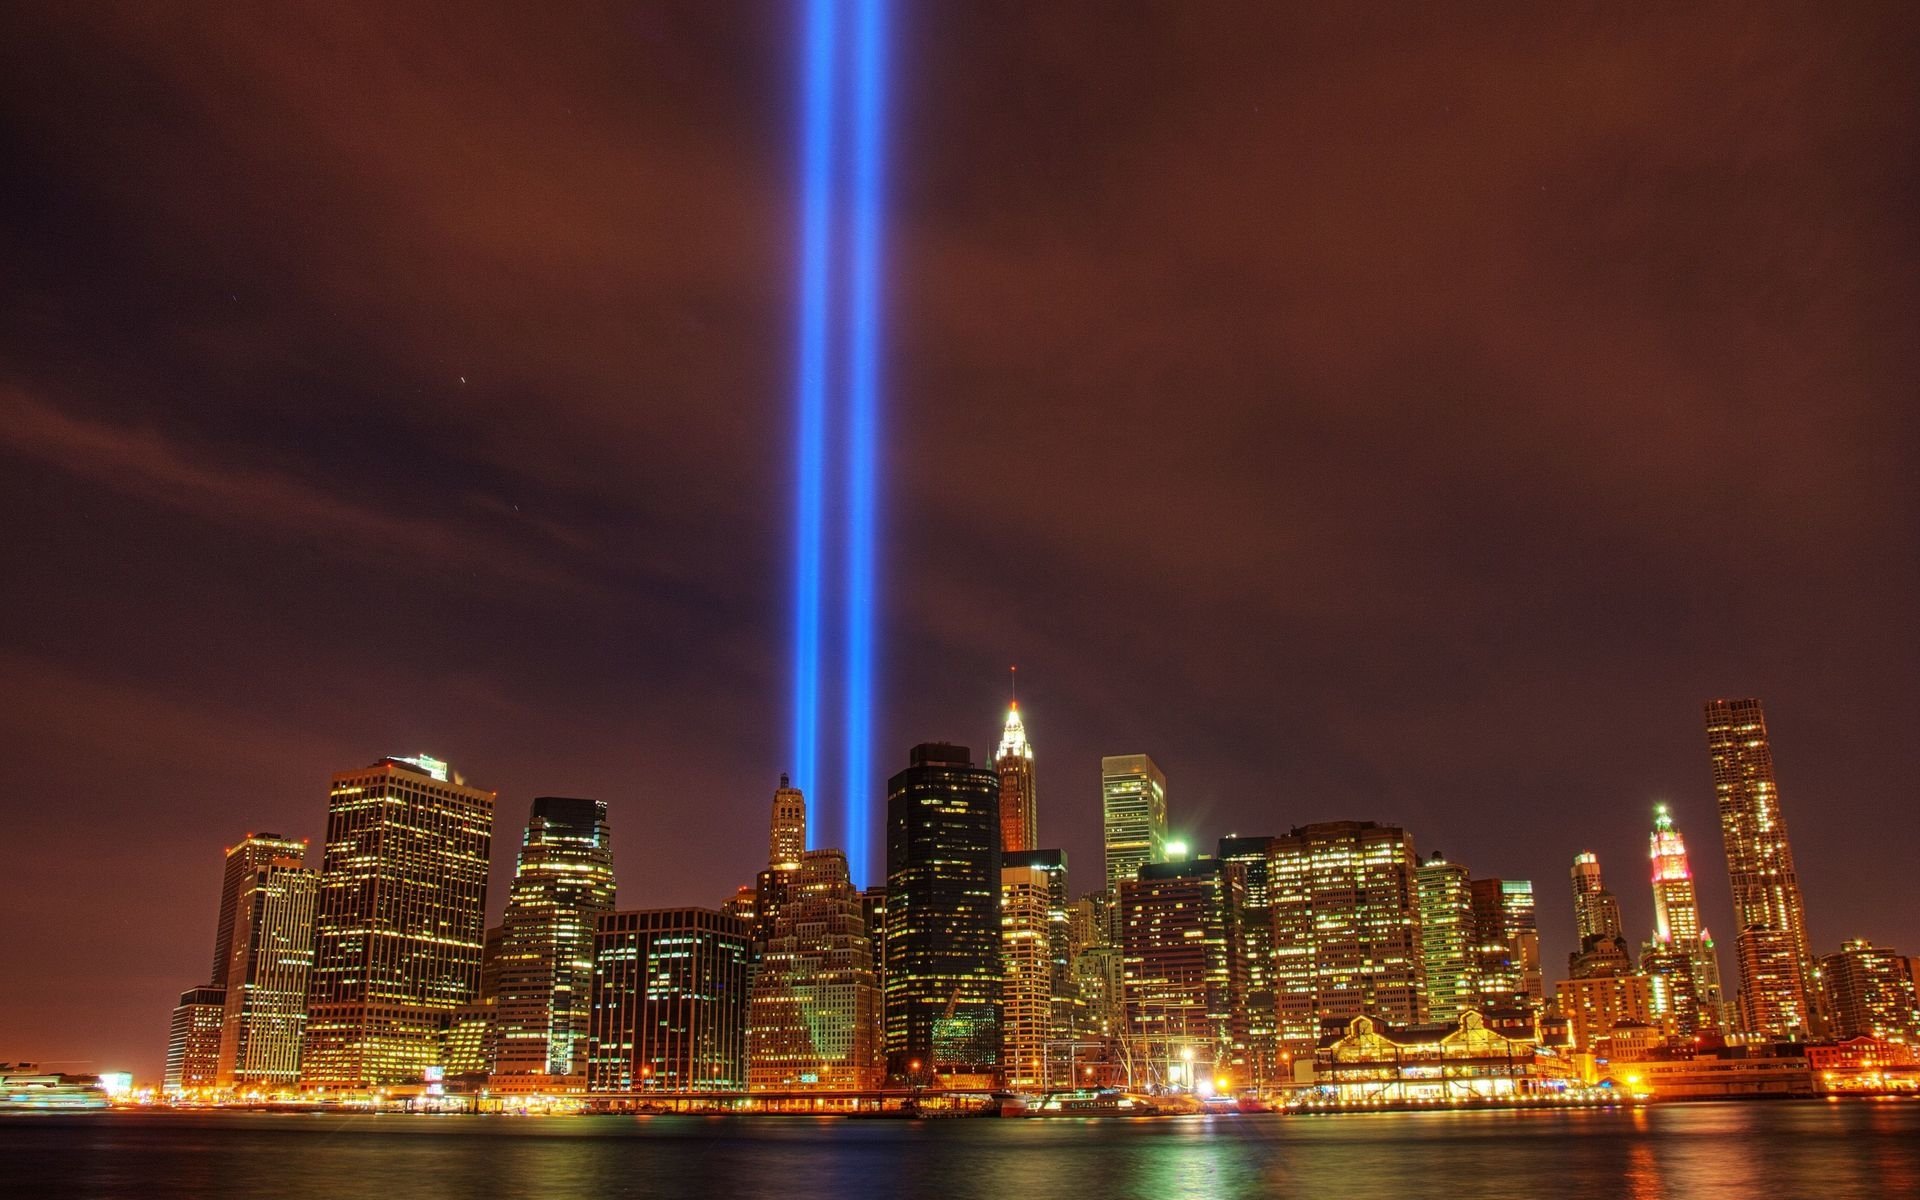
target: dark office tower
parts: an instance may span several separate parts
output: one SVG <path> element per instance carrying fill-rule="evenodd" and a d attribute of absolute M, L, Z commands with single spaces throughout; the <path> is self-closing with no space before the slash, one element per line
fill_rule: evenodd
<path fill-rule="evenodd" d="M 606 804 L 599 800 L 541 796 L 533 801 L 503 921 L 495 1022 L 495 1087 L 511 1090 L 575 1090 L 584 1087 L 595 930 L 599 917 L 615 909 L 615 882 Z"/>
<path fill-rule="evenodd" d="M 1481 1009 L 1517 1006 L 1539 1009 L 1544 1002 L 1544 981 L 1532 884 L 1526 880 L 1477 879 L 1470 882 L 1478 997 L 1478 1005 Z"/>
<path fill-rule="evenodd" d="M 874 967 L 874 948 L 863 917 L 861 895 L 851 884 L 844 852 L 833 849 L 807 850 L 789 867 L 788 898 L 763 949 L 750 991 L 748 1042 L 748 1086 L 757 1091 L 856 1090 L 879 1086 L 883 1076 L 878 1039 L 880 1000 Z"/>
<path fill-rule="evenodd" d="M 1642 970 L 1651 977 L 1655 1012 L 1681 1036 L 1721 1031 L 1723 1007 L 1716 950 L 1700 916 L 1685 843 L 1665 805 L 1657 805 L 1650 847 L 1656 926 L 1642 959 Z"/>
<path fill-rule="evenodd" d="M 1364 1015 L 1403 1025 L 1425 1021 L 1428 1012 L 1414 873 L 1417 865 L 1411 836 L 1400 828 L 1368 822 L 1328 822 L 1297 828 L 1275 841 L 1270 880 L 1275 917 L 1275 984 L 1279 998 L 1281 1039 L 1292 1055 L 1312 1054 L 1324 1022 Z"/>
<path fill-rule="evenodd" d="M 1218 858 L 1237 864 L 1242 873 L 1245 890 L 1244 906 L 1240 925 L 1246 971 L 1246 1013 L 1250 1083 L 1261 1087 L 1279 1071 L 1278 1010 L 1274 971 L 1274 938 L 1270 858 L 1277 839 L 1271 837 L 1230 835 L 1219 839 Z"/>
<path fill-rule="evenodd" d="M 1821 958 L 1821 979 L 1827 990 L 1831 1037 L 1845 1039 L 1865 1036 L 1910 1044 L 1920 1040 L 1920 997 L 1917 993 L 1910 960 L 1885 947 L 1876 948 L 1864 938 L 1844 942 L 1839 952 Z"/>
<path fill-rule="evenodd" d="M 184 992 L 172 1014 L 162 1090 L 168 1094 L 206 1089 L 215 1085 L 225 1013 L 225 994 L 223 989 L 203 985 Z"/>
<path fill-rule="evenodd" d="M 249 832 L 236 846 L 227 849 L 219 910 L 210 987 L 225 988 L 232 962 L 235 924 L 240 891 L 244 882 L 258 868 L 274 858 L 288 855 L 305 856 L 306 842 L 283 839 L 278 834 Z"/>
<path fill-rule="evenodd" d="M 1426 984 L 1429 1020 L 1436 1022 L 1454 1022 L 1463 1013 L 1480 1005 L 1477 932 L 1468 867 L 1447 860 L 1437 850 L 1415 870 L 1420 921 L 1420 941 Z"/>
<path fill-rule="evenodd" d="M 1817 1029 L 1817 974 L 1805 927 L 1804 909 L 1776 781 L 1763 707 L 1758 698 L 1706 701 L 1704 713 L 1714 784 L 1733 892 L 1741 984 L 1740 1009 L 1744 1031 L 1767 1037 L 1804 1038 Z"/>
<path fill-rule="evenodd" d="M 875 1046 L 884 1063 L 886 1047 L 886 971 L 887 893 L 884 884 L 874 884 L 860 891 L 859 896 L 873 955 L 876 987 L 880 998 L 875 1011 Z"/>
<path fill-rule="evenodd" d="M 1570 874 L 1572 885 L 1577 937 L 1581 945 L 1585 946 L 1588 939 L 1600 936 L 1625 938 L 1617 898 L 1605 887 L 1597 857 L 1592 851 L 1583 851 L 1574 858 Z"/>
<path fill-rule="evenodd" d="M 787 774 L 782 774 L 773 799 L 771 819 L 768 862 L 770 867 L 791 866 L 798 863 L 807 846 L 807 813 L 804 795 L 800 789 L 792 787 Z"/>
<path fill-rule="evenodd" d="M 1224 1077 L 1231 1088 L 1247 1086 L 1246 968 L 1242 926 L 1246 897 L 1245 874 L 1242 864 L 1204 858 L 1145 865 L 1136 880 L 1120 884 L 1119 897 L 1127 1036 L 1147 1070 L 1147 1082 L 1189 1090 L 1208 1090 Z"/>
<path fill-rule="evenodd" d="M 1033 749 L 1027 738 L 1017 705 L 1015 701 L 1010 703 L 1003 734 L 994 759 L 994 768 L 999 780 L 1001 832 L 1003 851 L 1013 852 L 1037 849 L 1037 798 Z"/>
<path fill-rule="evenodd" d="M 298 1081 L 313 951 L 313 926 L 319 876 L 305 866 L 305 843 L 251 834 L 247 842 L 265 841 L 273 847 L 271 854 L 247 854 L 252 869 L 238 874 L 231 869 L 241 849 L 229 853 L 227 876 L 235 891 L 222 904 L 223 919 L 231 912 L 231 942 L 216 1081 L 223 1088 L 272 1090 L 292 1088 Z"/>
<path fill-rule="evenodd" d="M 422 756 L 383 759 L 367 767 L 339 773 L 332 780 L 301 1073 L 301 1085 L 347 1091 L 420 1081 L 428 1070 L 446 1066 L 446 1032 L 457 1013 L 475 999 L 480 989 L 494 793 L 468 786 L 442 762 Z"/>
<path fill-rule="evenodd" d="M 590 1092 L 624 1094 L 744 1091 L 747 1085 L 747 1016 L 751 969 L 750 931 L 747 924 L 716 909 L 685 908 L 617 912 L 601 917 L 596 935 L 588 1073 Z"/>
<path fill-rule="evenodd" d="M 1001 882 L 999 780 L 992 771 L 972 765 L 967 748 L 935 742 L 914 747 L 908 767 L 888 780 L 887 897 L 885 970 L 888 1070 L 895 1075 L 990 1074 L 998 1068 L 1001 985 L 999 898 Z"/>

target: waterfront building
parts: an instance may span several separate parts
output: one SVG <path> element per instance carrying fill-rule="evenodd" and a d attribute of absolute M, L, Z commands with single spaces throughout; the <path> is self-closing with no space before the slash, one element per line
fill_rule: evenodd
<path fill-rule="evenodd" d="M 1087 1038 L 1090 1034 L 1089 1011 L 1077 985 L 1073 967 L 1074 956 L 1073 927 L 1075 905 L 1070 896 L 1066 852 L 1058 849 L 1040 849 L 1002 854 L 1002 869 L 1022 867 L 1040 872 L 1046 883 L 1048 979 L 1050 1013 L 1047 1037 L 1051 1059 L 1047 1074 L 1050 1079 L 1068 1079 L 1075 1051 L 1072 1044 Z"/>
<path fill-rule="evenodd" d="M 913 748 L 909 766 L 888 781 L 885 976 L 886 1047 L 889 1072 L 897 1076 L 946 1075 L 988 1076 L 999 1070 L 1001 981 L 999 900 L 1001 880 L 999 780 L 992 770 L 973 765 L 967 747 L 930 742 Z"/>
<path fill-rule="evenodd" d="M 1053 969 L 1050 932 L 1051 887 L 1045 871 L 1029 865 L 1003 865 L 1001 872 L 1001 956 L 1003 972 L 1001 1020 L 1002 1060 L 1006 1083 L 1010 1087 L 1029 1090 L 1043 1088 L 1048 1083 L 1048 1044 L 1053 1028 Z"/>
<path fill-rule="evenodd" d="M 1556 997 L 1559 1010 L 1568 1022 L 1571 1047 L 1576 1053 L 1605 1054 L 1617 1028 L 1630 1023 L 1649 1027 L 1656 1022 L 1650 978 L 1640 974 L 1623 973 L 1615 975 L 1593 975 L 1556 982 Z"/>
<path fill-rule="evenodd" d="M 172 1013 L 163 1079 L 163 1091 L 170 1095 L 210 1088 L 216 1083 L 221 1042 L 225 1021 L 225 990 L 204 984 L 184 992 Z"/>
<path fill-rule="evenodd" d="M 747 1017 L 751 971 L 751 929 L 745 922 L 714 909 L 678 908 L 612 912 L 600 918 L 596 929 L 587 1074 L 590 1093 L 633 1096 L 648 1093 L 739 1092 L 747 1087 Z"/>
<path fill-rule="evenodd" d="M 221 1088 L 287 1089 L 298 1083 L 313 951 L 313 929 L 319 876 L 305 866 L 306 843 L 265 835 L 252 835 L 228 853 L 226 878 L 234 890 L 222 900 L 222 918 L 230 944 L 216 1081 Z M 236 872 L 236 860 L 246 864 Z"/>
<path fill-rule="evenodd" d="M 332 777 L 300 1078 L 303 1086 L 350 1090 L 420 1082 L 429 1071 L 445 1070 L 445 1035 L 453 1017 L 479 993 L 495 793 L 469 786 L 442 761 L 423 756 L 384 759 L 367 766 Z"/>
<path fill-rule="evenodd" d="M 1479 1006 L 1482 1010 L 1520 1005 L 1536 1011 L 1543 1005 L 1545 988 L 1532 886 L 1529 880 L 1476 879 L 1469 884 Z"/>
<path fill-rule="evenodd" d="M 1027 737 L 1016 700 L 1010 703 L 1001 739 L 994 758 L 994 768 L 999 780 L 1001 833 L 1003 854 L 1038 849 L 1037 828 L 1037 794 L 1033 748 Z"/>
<path fill-rule="evenodd" d="M 836 848 L 805 851 L 787 867 L 786 900 L 764 945 L 754 974 L 748 1016 L 748 1085 L 755 1091 L 854 1090 L 877 1087 L 883 1080 L 880 1052 L 880 993 L 874 966 L 874 946 L 865 921 L 861 894 L 852 886 L 844 853 Z"/>
<path fill-rule="evenodd" d="M 1575 856 L 1570 871 L 1578 942 L 1584 947 L 1589 939 L 1603 936 L 1624 940 L 1625 934 L 1617 898 L 1606 888 L 1596 853 L 1584 851 Z"/>
<path fill-rule="evenodd" d="M 496 1091 L 580 1091 L 585 1085 L 595 933 L 599 918 L 615 908 L 615 883 L 607 805 L 601 800 L 543 796 L 533 800 L 501 929 L 492 1072 Z"/>
<path fill-rule="evenodd" d="M 1844 942 L 1839 951 L 1820 959 L 1820 977 L 1826 990 L 1832 1037 L 1840 1039 L 1867 1037 L 1902 1043 L 1920 1042 L 1920 1001 L 1907 960 L 1890 949 L 1877 948 L 1864 938 Z"/>
<path fill-rule="evenodd" d="M 1119 883 L 1136 878 L 1140 867 L 1166 860 L 1167 827 L 1166 776 L 1145 753 L 1104 757 L 1101 761 L 1105 868 L 1108 891 L 1117 896 Z"/>
<path fill-rule="evenodd" d="M 1470 1009 L 1451 1022 L 1397 1026 L 1363 1015 L 1350 1018 L 1343 1033 L 1321 1039 L 1315 1054 L 1315 1099 L 1339 1104 L 1400 1103 L 1464 1103 L 1534 1094 L 1546 1090 L 1545 1080 L 1536 1069 L 1536 1043 L 1491 1029 L 1481 1013 Z"/>
<path fill-rule="evenodd" d="M 1480 1003 L 1477 933 L 1468 868 L 1449 861 L 1437 850 L 1415 872 L 1420 922 L 1420 939 L 1430 1022 L 1452 1022 Z"/>
<path fill-rule="evenodd" d="M 1657 1012 L 1677 1036 L 1722 1033 L 1724 1009 L 1716 948 L 1699 915 L 1698 902 L 1684 839 L 1675 827 L 1667 805 L 1656 805 L 1654 828 L 1649 841 L 1656 926 L 1642 959 L 1642 969 L 1654 979 Z"/>
<path fill-rule="evenodd" d="M 1415 879 L 1416 860 L 1411 836 L 1397 827 L 1368 822 L 1342 821 L 1299 826 L 1274 842 L 1270 882 L 1275 919 L 1275 979 L 1282 1042 L 1296 1057 L 1312 1052 L 1319 1039 L 1323 1020 L 1345 1021 L 1364 1015 L 1400 1025 L 1424 1023 L 1428 1012 Z"/>
<path fill-rule="evenodd" d="M 1145 1078 L 1137 1073 L 1133 1082 L 1209 1091 L 1219 1077 L 1245 1087 L 1248 1039 L 1246 1011 L 1247 975 L 1242 927 L 1246 897 L 1245 868 L 1236 862 L 1206 857 L 1147 865 L 1119 888 L 1123 985 L 1128 1040 L 1136 1063 L 1145 1066 Z"/>
<path fill-rule="evenodd" d="M 1740 984 L 1740 1022 L 1745 1033 L 1800 1041 L 1819 1030 L 1817 973 L 1806 930 L 1804 908 L 1778 788 L 1763 707 L 1759 699 L 1708 700 L 1703 706 L 1713 779 L 1733 891 Z"/>
<path fill-rule="evenodd" d="M 1218 842 L 1218 858 L 1239 865 L 1245 885 L 1245 897 L 1240 928 L 1247 974 L 1246 995 L 1249 1082 L 1256 1087 L 1266 1087 L 1281 1071 L 1277 998 L 1274 969 L 1274 925 L 1271 859 L 1276 839 L 1269 836 L 1227 835 Z"/>

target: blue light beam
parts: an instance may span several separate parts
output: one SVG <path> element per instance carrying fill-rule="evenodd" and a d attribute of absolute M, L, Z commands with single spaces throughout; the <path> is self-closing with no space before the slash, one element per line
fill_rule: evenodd
<path fill-rule="evenodd" d="M 808 0 L 805 11 L 801 167 L 802 185 L 796 379 L 797 416 L 793 578 L 792 750 L 790 768 L 795 786 L 812 796 L 817 772 L 823 558 L 823 525 L 830 287 L 830 236 L 833 207 L 833 159 L 837 63 L 836 0 Z"/>
<path fill-rule="evenodd" d="M 877 448 L 879 427 L 884 154 L 887 0 L 858 0 L 855 17 L 852 134 L 852 223 L 849 274 L 850 339 L 848 369 L 848 413 L 845 616 L 846 634 L 845 822 L 850 875 L 857 883 L 868 880 L 876 623 L 875 585 L 878 514 Z"/>

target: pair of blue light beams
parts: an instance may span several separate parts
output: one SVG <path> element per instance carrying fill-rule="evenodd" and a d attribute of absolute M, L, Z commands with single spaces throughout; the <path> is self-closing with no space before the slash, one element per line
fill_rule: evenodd
<path fill-rule="evenodd" d="M 826 545 L 829 409 L 844 437 L 844 524 L 842 617 L 844 743 L 840 775 L 846 852 L 855 885 L 867 882 L 874 656 L 883 153 L 884 147 L 886 0 L 803 0 L 800 272 L 796 397 L 798 411 L 795 521 L 792 772 L 795 784 L 813 798 L 819 764 Z"/>

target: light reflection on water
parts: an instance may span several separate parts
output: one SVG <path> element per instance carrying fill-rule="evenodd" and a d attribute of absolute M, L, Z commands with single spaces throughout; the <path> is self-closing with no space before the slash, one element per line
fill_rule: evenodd
<path fill-rule="evenodd" d="M 1416 1113 L 1297 1117 L 1218 1117 L 1151 1121 L 1071 1120 L 850 1121 L 834 1119 L 408 1117 L 256 1114 L 109 1114 L 0 1118 L 0 1194 L 28 1197 L 394 1197 L 759 1197 L 1040 1198 L 1066 1194 L 1084 1198 L 1380 1197 L 1818 1197 L 1823 1200 L 1920 1195 L 1920 1102 L 1664 1105 L 1640 1111 Z"/>

